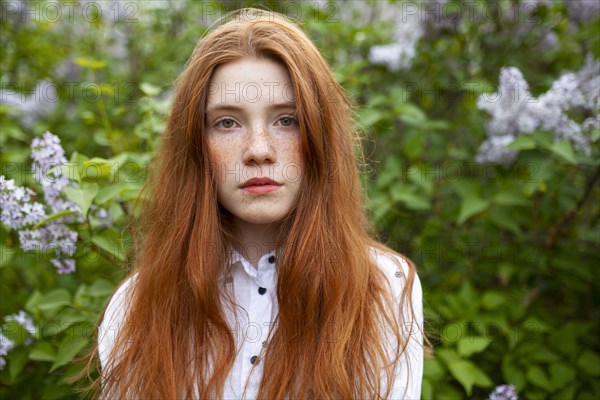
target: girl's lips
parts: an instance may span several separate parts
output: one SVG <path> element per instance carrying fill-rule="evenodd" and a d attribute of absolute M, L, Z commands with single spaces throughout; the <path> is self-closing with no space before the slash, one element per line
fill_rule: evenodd
<path fill-rule="evenodd" d="M 281 187 L 280 186 L 275 184 L 269 184 L 265 185 L 250 185 L 242 187 L 242 190 L 252 194 L 264 194 L 272 192 L 277 190 Z"/>

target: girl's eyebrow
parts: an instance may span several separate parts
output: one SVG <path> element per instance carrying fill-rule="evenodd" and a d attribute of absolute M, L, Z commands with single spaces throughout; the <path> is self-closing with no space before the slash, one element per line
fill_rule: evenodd
<path fill-rule="evenodd" d="M 219 104 L 209 105 L 206 110 L 206 113 L 211 113 L 220 111 L 231 112 L 243 112 L 245 108 L 229 103 L 217 103 Z M 296 110 L 296 104 L 294 101 L 278 102 L 270 102 L 268 107 L 269 111 L 276 110 L 284 110 L 282 109 L 291 110 Z"/>

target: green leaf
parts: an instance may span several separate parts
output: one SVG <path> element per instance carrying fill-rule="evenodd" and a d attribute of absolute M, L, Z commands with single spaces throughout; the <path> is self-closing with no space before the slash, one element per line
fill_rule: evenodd
<path fill-rule="evenodd" d="M 518 365 L 513 364 L 513 358 L 509 353 L 504 356 L 502 363 L 502 372 L 505 382 L 509 382 L 514 385 L 517 391 L 522 390 L 526 385 L 526 379 L 525 374 Z"/>
<path fill-rule="evenodd" d="M 451 363 L 460 361 L 461 359 L 453 348 L 438 348 L 435 352 L 437 358 L 441 360 L 445 365 L 449 365 Z"/>
<path fill-rule="evenodd" d="M 33 312 L 38 305 L 42 301 L 44 296 L 43 296 L 41 292 L 35 290 L 30 296 L 26 302 L 24 307 L 26 311 Z"/>
<path fill-rule="evenodd" d="M 41 221 L 32 228 L 36 229 L 50 222 L 63 217 L 80 214 L 78 213 L 80 212 L 65 210 L 64 210 L 52 215 Z"/>
<path fill-rule="evenodd" d="M 374 125 L 384 118 L 385 114 L 380 109 L 374 108 L 365 108 L 360 111 L 359 118 L 360 124 L 365 127 L 370 127 Z"/>
<path fill-rule="evenodd" d="M 569 365 L 563 362 L 551 363 L 549 368 L 551 380 L 554 390 L 556 390 L 564 387 L 575 379 L 576 375 L 576 370 Z"/>
<path fill-rule="evenodd" d="M 531 201 L 525 197 L 522 191 L 515 187 L 499 192 L 495 195 L 493 199 L 494 203 L 499 205 L 506 206 L 529 206 L 531 203 Z"/>
<path fill-rule="evenodd" d="M 481 352 L 487 348 L 491 342 L 485 338 L 481 337 L 468 336 L 460 339 L 457 346 L 458 354 L 462 357 L 469 358 L 472 354 Z"/>
<path fill-rule="evenodd" d="M 486 291 L 482 298 L 481 303 L 483 307 L 489 310 L 493 310 L 506 303 L 506 299 L 505 296 L 498 292 L 494 291 Z"/>
<path fill-rule="evenodd" d="M 446 373 L 439 360 L 435 359 L 424 359 L 424 377 L 429 378 L 433 381 L 441 381 Z"/>
<path fill-rule="evenodd" d="M 150 83 L 146 82 L 142 82 L 140 85 L 140 89 L 145 95 L 149 96 L 153 96 L 157 95 L 161 92 L 160 88 Z"/>
<path fill-rule="evenodd" d="M 88 342 L 86 338 L 81 335 L 69 335 L 63 339 L 60 345 L 54 362 L 50 370 L 51 373 L 58 368 L 67 364 L 71 362 L 76 355 L 83 349 L 87 346 Z"/>
<path fill-rule="evenodd" d="M 522 234 L 521 228 L 520 227 L 515 219 L 516 215 L 512 210 L 506 207 L 497 207 L 490 210 L 489 217 L 490 222 L 502 229 L 505 229 L 513 233 L 518 236 Z"/>
<path fill-rule="evenodd" d="M 118 165 L 114 162 L 100 158 L 93 158 L 82 163 L 80 174 L 82 181 L 91 182 L 97 182 L 101 180 L 110 180 L 114 175 L 117 171 Z"/>
<path fill-rule="evenodd" d="M 489 207 L 489 202 L 476 197 L 464 198 L 461 204 L 461 208 L 459 214 L 457 218 L 457 223 L 462 224 L 466 221 L 471 217 L 485 210 Z"/>
<path fill-rule="evenodd" d="M 426 210 L 430 208 L 429 200 L 426 196 L 417 194 L 414 189 L 414 188 L 403 184 L 399 184 L 392 187 L 390 193 L 394 201 L 403 203 L 407 208 L 414 210 Z"/>
<path fill-rule="evenodd" d="M 577 365 L 583 373 L 595 377 L 600 377 L 600 356 L 596 353 L 590 350 L 585 350 L 581 355 L 577 361 Z"/>
<path fill-rule="evenodd" d="M 110 295 L 115 291 L 115 287 L 112 283 L 105 279 L 101 278 L 95 281 L 88 289 L 88 295 L 95 297 L 104 297 Z"/>
<path fill-rule="evenodd" d="M 518 137 L 512 142 L 506 146 L 507 149 L 520 150 L 528 150 L 536 148 L 536 144 L 532 137 L 528 135 L 522 135 Z"/>
<path fill-rule="evenodd" d="M 48 342 L 41 341 L 36 343 L 35 343 L 29 355 L 29 359 L 36 361 L 54 361 L 56 356 L 56 349 Z"/>
<path fill-rule="evenodd" d="M 103 232 L 103 234 L 93 236 L 91 241 L 101 249 L 103 250 L 111 256 L 122 262 L 125 261 L 125 255 L 124 251 L 120 245 L 120 241 L 119 241 L 114 237 L 109 238 L 105 236 L 109 234 Z"/>
<path fill-rule="evenodd" d="M 536 386 L 541 388 L 549 392 L 553 392 L 553 385 L 548 376 L 540 366 L 534 365 L 528 369 L 527 374 L 527 380 Z"/>
<path fill-rule="evenodd" d="M 13 383 L 18 376 L 19 376 L 26 364 L 28 359 L 28 353 L 29 349 L 25 348 L 18 348 L 13 350 L 9 353 L 7 362 L 8 364 L 9 374 Z"/>
<path fill-rule="evenodd" d="M 421 398 L 426 399 L 433 399 L 434 397 L 434 387 L 430 380 L 426 378 L 424 378 L 422 382 L 421 397 Z"/>
<path fill-rule="evenodd" d="M 102 204 L 110 200 L 119 195 L 122 191 L 127 189 L 130 185 L 126 184 L 119 183 L 115 184 L 111 184 L 107 186 L 102 187 L 99 191 L 94 200 L 96 204 Z"/>
<path fill-rule="evenodd" d="M 67 187 L 64 191 L 68 198 L 76 203 L 79 207 L 83 215 L 86 216 L 90 206 L 94 198 L 99 190 L 98 183 L 83 182 L 80 188 L 71 187 Z"/>
<path fill-rule="evenodd" d="M 478 367 L 472 362 L 464 360 L 448 363 L 448 367 L 452 375 L 464 388 L 468 396 L 471 396 L 473 386 L 484 387 L 490 387 L 493 385 L 493 381 Z"/>
<path fill-rule="evenodd" d="M 553 143 L 549 148 L 549 150 L 563 159 L 569 163 L 573 164 L 577 163 L 573 149 L 570 141 L 563 140 Z"/>
<path fill-rule="evenodd" d="M 69 292 L 65 289 L 59 288 L 61 289 L 56 289 L 49 292 L 41 298 L 37 307 L 42 311 L 55 309 L 71 303 L 71 296 Z"/>

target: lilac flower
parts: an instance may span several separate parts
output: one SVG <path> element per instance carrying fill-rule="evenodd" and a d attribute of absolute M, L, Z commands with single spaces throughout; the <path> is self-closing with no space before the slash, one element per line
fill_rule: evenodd
<path fill-rule="evenodd" d="M 35 192 L 28 188 L 16 186 L 13 179 L 8 180 L 2 175 L 0 175 L 0 190 L 1 212 L 0 219 L 2 223 L 13 229 L 19 229 L 26 225 L 35 224 L 46 218 L 46 214 L 42 205 L 36 202 L 31 202 L 31 197 L 35 195 Z"/>
<path fill-rule="evenodd" d="M 590 134 L 599 123 L 600 115 L 600 62 L 593 61 L 590 55 L 583 68 L 577 73 L 565 72 L 553 83 L 548 91 L 537 98 L 530 93 L 528 84 L 519 70 L 513 67 L 501 68 L 498 92 L 493 95 L 485 94 L 478 99 L 477 106 L 491 115 L 491 119 L 487 125 L 488 138 L 480 147 L 477 157 L 478 162 L 497 162 L 505 164 L 511 163 L 518 153 L 504 148 L 520 135 L 528 134 L 538 130 L 553 132 L 556 141 L 569 140 L 577 150 L 587 155 L 591 155 Z M 568 113 L 575 109 L 582 109 L 595 114 L 580 123 L 572 120 Z"/>
<path fill-rule="evenodd" d="M 513 385 L 500 385 L 495 388 L 493 392 L 489 395 L 488 400 L 518 400 L 518 396 Z"/>
<path fill-rule="evenodd" d="M 29 333 L 30 337 L 27 338 L 24 343 L 25 345 L 29 345 L 33 342 L 33 338 L 37 333 L 37 328 L 34 324 L 30 316 L 26 312 L 21 310 L 16 314 L 10 315 L 5 317 L 5 321 L 14 321 L 18 323 Z"/>
<path fill-rule="evenodd" d="M 99 207 L 93 204 L 89 206 L 93 216 L 98 220 L 99 224 L 99 228 L 107 228 L 112 226 L 112 215 L 109 210 Z"/>
<path fill-rule="evenodd" d="M 33 160 L 33 169 L 36 180 L 41 184 L 46 202 L 51 208 L 53 213 L 57 213 L 63 211 L 71 211 L 80 212 L 79 208 L 74 202 L 64 199 L 61 195 L 65 188 L 69 185 L 76 185 L 69 181 L 68 177 L 61 171 L 59 167 L 67 163 L 64 150 L 60 143 L 60 139 L 55 135 L 47 131 L 42 137 L 37 137 L 32 141 L 31 150 L 32 148 L 31 156 Z M 64 222 L 83 221 L 82 215 L 75 217 L 67 217 L 63 219 Z"/>
<path fill-rule="evenodd" d="M 413 12 L 416 10 L 411 10 L 411 12 L 400 12 L 400 15 L 392 9 L 386 10 L 387 3 L 381 3 L 384 8 L 383 12 L 387 17 L 392 16 L 394 21 L 393 42 L 389 44 L 373 46 L 370 50 L 369 59 L 373 64 L 379 64 L 386 65 L 389 70 L 394 71 L 402 69 L 406 69 L 410 67 L 413 59 L 416 55 L 418 42 L 424 33 L 424 27 L 420 12 Z"/>
<path fill-rule="evenodd" d="M 494 163 L 509 164 L 515 161 L 518 151 L 506 148 L 506 146 L 513 142 L 515 138 L 513 135 L 504 135 L 500 136 L 492 136 L 482 143 L 480 147 L 479 152 L 475 160 L 480 163 Z"/>
<path fill-rule="evenodd" d="M 51 263 L 57 268 L 57 272 L 61 274 L 73 272 L 75 269 L 75 263 L 73 259 L 64 257 L 73 256 L 76 250 L 76 243 L 78 239 L 78 233 L 70 229 L 61 222 L 52 221 L 41 228 L 31 230 L 27 229 L 19 231 L 19 239 L 22 249 L 26 251 L 41 251 L 54 250 L 56 254 L 56 258 L 52 258 Z"/>
<path fill-rule="evenodd" d="M 58 101 L 56 86 L 51 80 L 44 80 L 37 83 L 33 92 L 29 95 L 24 94 L 10 89 L 0 89 L 0 104 L 7 104 L 17 111 L 21 121 L 22 125 L 28 128 L 32 128 L 36 122 L 50 115 L 56 108 Z"/>
<path fill-rule="evenodd" d="M 2 370 L 6 364 L 6 361 L 4 357 L 15 347 L 15 344 L 1 332 L 0 333 L 0 370 Z"/>
<path fill-rule="evenodd" d="M 74 272 L 76 268 L 74 260 L 69 258 L 55 258 L 50 260 L 53 265 L 57 268 L 57 272 L 60 274 L 66 274 Z"/>
<path fill-rule="evenodd" d="M 573 21 L 581 23 L 585 23 L 592 22 L 600 16 L 600 3 L 596 0 L 565 0 L 565 4 L 567 8 L 568 12 L 569 18 Z"/>
<path fill-rule="evenodd" d="M 32 141 L 31 148 L 32 149 L 31 156 L 33 160 L 33 169 L 35 178 L 42 186 L 46 201 L 53 209 L 54 213 L 62 210 L 57 210 L 56 202 L 61 192 L 65 189 L 69 182 L 68 177 L 56 168 L 68 163 L 64 155 L 64 150 L 60 144 L 60 139 L 55 135 L 47 131 L 41 138 L 37 137 Z"/>
<path fill-rule="evenodd" d="M 13 229 L 19 229 L 19 240 L 21 248 L 25 251 L 42 251 L 53 250 L 56 257 L 50 261 L 57 269 L 58 274 L 69 273 L 75 271 L 75 262 L 71 257 L 75 254 L 78 237 L 78 233 L 65 225 L 70 222 L 83 222 L 83 217 L 78 206 L 73 202 L 64 198 L 63 192 L 66 187 L 73 184 L 59 168 L 67 162 L 64 151 L 58 137 L 47 131 L 42 137 L 35 138 L 32 143 L 33 170 L 37 181 L 41 184 L 45 200 L 53 213 L 57 213 L 65 210 L 78 212 L 75 216 L 67 216 L 49 222 L 40 227 L 33 229 L 35 225 L 47 218 L 44 207 L 41 203 L 31 202 L 31 198 L 35 193 L 31 189 L 14 186 L 14 180 L 7 180 L 0 175 L 0 195 L 2 202 L 2 210 L 1 219 L 3 223 Z M 108 214 L 104 211 L 104 218 L 110 218 Z"/>

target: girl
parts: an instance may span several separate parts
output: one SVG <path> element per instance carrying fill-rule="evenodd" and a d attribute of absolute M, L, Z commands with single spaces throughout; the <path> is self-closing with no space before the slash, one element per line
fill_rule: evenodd
<path fill-rule="evenodd" d="M 246 8 L 229 16 L 199 42 L 178 81 L 169 120 L 148 185 L 150 199 L 142 213 L 143 240 L 131 273 L 110 301 L 99 329 L 98 353 L 100 358 L 102 395 L 108 398 L 172 399 L 177 398 L 273 399 L 352 398 L 420 399 L 423 357 L 421 287 L 412 263 L 373 239 L 363 210 L 361 187 L 356 163 L 350 104 L 318 50 L 298 27 L 275 13 Z"/>

